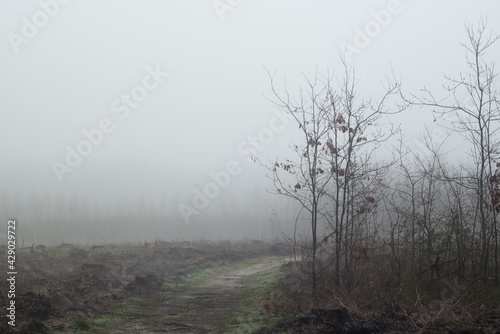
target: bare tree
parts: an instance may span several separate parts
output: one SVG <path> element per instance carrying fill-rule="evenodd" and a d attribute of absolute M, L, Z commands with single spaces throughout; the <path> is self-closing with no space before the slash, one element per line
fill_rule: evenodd
<path fill-rule="evenodd" d="M 356 80 L 355 71 L 351 69 L 344 63 L 344 78 L 339 82 L 337 91 L 330 94 L 332 98 L 331 102 L 332 110 L 330 114 L 328 139 L 327 144 L 324 148 L 327 158 L 326 163 L 332 176 L 328 194 L 332 204 L 329 213 L 326 217 L 331 228 L 330 235 L 335 237 L 335 280 L 337 287 L 340 283 L 340 270 L 341 254 L 344 253 L 344 269 L 349 270 L 349 264 L 352 260 L 352 249 L 356 227 L 355 222 L 359 223 L 377 207 L 376 189 L 390 163 L 383 166 L 374 163 L 376 153 L 384 143 L 397 132 L 387 116 L 382 123 L 383 117 L 398 113 L 405 109 L 408 105 L 397 103 L 388 108 L 391 97 L 399 96 L 401 84 L 394 77 L 388 78 L 383 86 L 384 91 L 378 101 L 361 98 L 356 89 Z"/>
<path fill-rule="evenodd" d="M 291 145 L 296 158 L 275 161 L 269 168 L 276 192 L 296 200 L 309 215 L 311 231 L 312 281 L 314 295 L 317 282 L 316 254 L 318 247 L 333 237 L 335 246 L 334 254 L 335 262 L 334 279 L 338 287 L 340 283 L 340 265 L 342 254 L 344 255 L 344 268 L 348 268 L 353 259 L 352 246 L 354 242 L 354 235 L 358 234 L 361 222 L 367 222 L 367 215 L 377 206 L 374 192 L 384 171 L 382 167 L 372 163 L 375 153 L 382 143 L 394 134 L 395 130 L 389 120 L 382 125 L 381 118 L 404 110 L 405 105 L 395 105 L 395 110 L 386 106 L 391 97 L 400 95 L 400 84 L 395 80 L 387 80 L 385 91 L 378 102 L 360 98 L 355 88 L 356 84 L 355 73 L 344 62 L 344 76 L 335 85 L 332 77 L 315 77 L 313 81 L 306 78 L 307 92 L 301 91 L 296 99 L 292 98 L 289 93 L 279 94 L 276 90 L 271 76 L 272 91 L 279 107 L 292 115 L 302 135 L 302 144 Z M 324 238 L 318 239 L 318 225 L 320 221 L 326 222 Z"/>
<path fill-rule="evenodd" d="M 480 265 L 480 275 L 484 281 L 487 278 L 491 247 L 493 242 L 495 277 L 497 284 L 499 280 L 498 271 L 498 242 L 496 237 L 497 225 L 497 211 L 493 209 L 494 205 L 492 201 L 493 185 L 490 178 L 494 175 L 495 163 L 500 154 L 500 143 L 497 123 L 500 119 L 500 103 L 499 94 L 495 86 L 496 74 L 493 63 L 488 63 L 485 59 L 486 51 L 498 40 L 499 36 L 493 36 L 491 32 L 487 32 L 487 23 L 483 19 L 476 29 L 471 25 L 466 26 L 468 41 L 463 45 L 466 51 L 466 62 L 469 69 L 457 79 L 445 76 L 449 84 L 444 87 L 447 94 L 445 98 L 439 99 L 430 91 L 425 89 L 422 97 L 413 96 L 412 104 L 416 105 L 432 107 L 437 117 L 448 116 L 448 127 L 457 133 L 461 134 L 472 146 L 470 154 L 475 165 L 468 181 L 461 180 L 463 186 L 469 186 L 473 183 L 476 194 L 476 216 L 475 220 L 479 222 L 479 239 L 481 250 L 479 261 Z"/>
<path fill-rule="evenodd" d="M 310 250 L 312 258 L 312 285 L 313 295 L 315 299 L 317 281 L 316 268 L 316 255 L 318 244 L 318 220 L 324 208 L 320 207 L 321 199 L 325 194 L 325 188 L 333 175 L 326 172 L 322 164 L 324 152 L 322 148 L 326 143 L 329 130 L 329 118 L 332 109 L 330 79 L 322 80 L 317 77 L 312 81 L 307 80 L 307 92 L 300 92 L 298 99 L 292 99 L 287 92 L 283 98 L 276 90 L 271 76 L 272 91 L 277 99 L 276 104 L 281 108 L 292 115 L 302 135 L 302 143 L 291 146 L 295 154 L 295 159 L 288 159 L 278 160 L 269 168 L 274 185 L 276 193 L 292 198 L 309 214 L 312 243 Z"/>

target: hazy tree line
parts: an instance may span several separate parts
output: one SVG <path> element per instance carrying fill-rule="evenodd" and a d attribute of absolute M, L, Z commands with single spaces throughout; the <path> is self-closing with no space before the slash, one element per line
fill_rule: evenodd
<path fill-rule="evenodd" d="M 376 99 L 363 99 L 356 89 L 356 72 L 346 64 L 342 75 L 316 75 L 313 80 L 307 79 L 305 87 L 297 94 L 275 90 L 274 76 L 270 74 L 275 103 L 294 117 L 302 139 L 291 146 L 292 154 L 265 165 L 276 192 L 294 200 L 302 209 L 297 218 L 297 225 L 308 226 L 309 232 L 291 234 L 286 237 L 311 260 L 312 292 L 316 292 L 318 280 L 331 280 L 338 286 L 352 286 L 361 280 L 365 283 L 383 280 L 387 286 L 401 286 L 405 280 L 456 278 L 463 280 L 499 283 L 498 260 L 498 214 L 500 210 L 500 152 L 498 131 L 500 118 L 500 101 L 496 87 L 494 65 L 486 60 L 486 52 L 498 38 L 490 34 L 485 23 L 477 27 L 467 26 L 466 57 L 467 71 L 455 77 L 444 77 L 444 91 L 431 91 L 424 88 L 419 94 L 403 93 L 400 81 L 391 75 L 385 82 L 384 93 Z M 463 165 L 451 160 L 450 153 L 443 151 L 443 143 L 429 135 L 423 139 L 428 155 L 412 152 L 391 122 L 392 115 L 421 109 L 433 112 L 437 122 L 451 132 L 462 137 L 467 144 L 469 162 Z M 393 158 L 386 158 L 389 150 Z"/>
<path fill-rule="evenodd" d="M 19 232 L 18 236 L 20 244 L 25 238 L 25 248 L 34 244 L 55 245 L 62 243 L 72 243 L 83 244 L 137 242 L 160 240 L 234 240 L 248 239 L 271 240 L 290 227 L 289 205 L 283 201 L 267 201 L 257 193 L 228 190 L 210 204 L 206 210 L 187 224 L 179 213 L 177 200 L 164 197 L 158 199 L 140 195 L 135 198 L 124 198 L 114 203 L 93 200 L 76 192 L 70 195 L 45 193 L 39 193 L 33 189 L 27 196 L 13 195 L 4 190 L 0 196 L 0 216 L 6 220 L 12 217 L 18 219 Z"/>

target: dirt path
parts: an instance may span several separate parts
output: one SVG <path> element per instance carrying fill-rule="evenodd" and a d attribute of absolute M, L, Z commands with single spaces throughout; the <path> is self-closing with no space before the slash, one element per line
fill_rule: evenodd
<path fill-rule="evenodd" d="M 122 323 L 109 332 L 111 333 L 220 333 L 223 329 L 223 320 L 228 312 L 237 305 L 245 287 L 239 282 L 243 278 L 283 264 L 287 260 L 272 260 L 222 274 L 207 281 L 200 285 L 188 287 L 181 292 L 164 295 L 153 296 L 154 302 L 149 304 L 136 316 L 132 316 L 129 321 Z"/>

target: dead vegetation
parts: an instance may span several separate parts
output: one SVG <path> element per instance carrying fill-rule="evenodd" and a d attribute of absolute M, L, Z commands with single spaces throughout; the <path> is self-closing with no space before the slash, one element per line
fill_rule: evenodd
<path fill-rule="evenodd" d="M 290 262 L 280 267 L 284 276 L 274 285 L 266 300 L 266 309 L 270 317 L 283 319 L 274 325 L 262 329 L 259 333 L 441 333 L 500 333 L 500 290 L 492 284 L 486 285 L 475 282 L 460 282 L 450 276 L 438 278 L 431 276 L 430 272 L 425 276 L 402 279 L 400 284 L 395 284 L 389 272 L 382 262 L 367 261 L 354 268 L 351 276 L 357 278 L 357 274 L 364 273 L 365 277 L 342 282 L 340 287 L 336 286 L 331 267 L 320 261 L 318 267 L 321 274 L 318 278 L 316 303 L 311 297 L 312 293 L 309 261 L 305 257 L 303 261 Z"/>
<path fill-rule="evenodd" d="M 356 72 L 343 58 L 341 75 L 319 74 L 305 78 L 302 86 L 295 92 L 274 85 L 276 73 L 269 73 L 274 103 L 295 121 L 298 131 L 287 155 L 264 165 L 273 184 L 272 191 L 291 200 L 298 208 L 293 232 L 283 236 L 302 260 L 283 269 L 286 275 L 269 296 L 269 312 L 277 317 L 289 318 L 287 327 L 281 324 L 275 331 L 353 333 L 405 332 L 432 333 L 496 333 L 500 327 L 498 320 L 500 305 L 500 263 L 498 235 L 500 207 L 500 138 L 497 132 L 500 107 L 494 63 L 485 55 L 500 38 L 491 31 L 485 19 L 477 25 L 466 24 L 465 71 L 445 76 L 444 90 L 423 88 L 418 94 L 402 92 L 400 80 L 392 75 L 378 98 L 365 98 L 358 90 Z M 389 126 L 382 131 L 382 123 L 392 125 L 392 115 L 412 110 L 415 106 L 432 112 L 438 131 L 427 129 L 420 142 L 421 150 L 413 150 L 397 127 Z M 459 139 L 461 135 L 471 160 L 458 162 L 452 150 L 445 149 L 447 138 Z M 346 308 L 350 315 L 342 320 L 332 317 Z M 390 153 L 384 160 L 380 158 L 386 148 Z"/>
<path fill-rule="evenodd" d="M 265 244 L 246 242 L 239 243 L 191 242 L 172 242 L 158 241 L 144 244 L 112 245 L 102 245 L 87 247 L 65 244 L 55 247 L 31 247 L 18 252 L 17 259 L 16 328 L 11 328 L 4 320 L 0 325 L 0 333 L 28 333 L 73 332 L 89 326 L 89 321 L 106 314 L 110 308 L 115 307 L 128 298 L 150 297 L 159 294 L 164 281 L 175 282 L 192 271 L 226 264 L 238 260 L 272 254 L 281 253 L 279 248 Z M 6 281 L 1 281 L 0 286 L 0 299 L 4 304 L 7 299 L 4 294 L 7 289 Z"/>

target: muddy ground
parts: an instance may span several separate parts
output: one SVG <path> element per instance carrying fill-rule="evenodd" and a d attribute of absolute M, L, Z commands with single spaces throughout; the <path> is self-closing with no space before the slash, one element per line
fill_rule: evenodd
<path fill-rule="evenodd" d="M 206 242 L 189 243 L 156 242 L 134 245 L 79 247 L 75 245 L 65 244 L 51 248 L 37 247 L 18 250 L 16 261 L 18 275 L 16 283 L 16 328 L 8 326 L 5 318 L 0 324 L 0 333 L 160 333 L 217 333 L 222 330 L 224 315 L 238 299 L 243 287 L 236 282 L 239 278 L 279 264 L 263 256 L 283 256 L 287 253 L 278 246 L 265 244 L 259 241 L 251 241 L 236 244 L 225 242 L 214 243 Z M 206 268 L 226 268 L 224 273 L 213 272 L 189 284 L 185 284 L 191 273 Z M 2 309 L 6 308 L 8 287 L 5 279 L 0 284 L 0 297 Z M 261 264 L 244 263 L 242 269 L 231 269 L 235 263 L 256 258 L 263 259 Z"/>
<path fill-rule="evenodd" d="M 154 302 L 148 304 L 145 309 L 146 317 L 139 315 L 117 326 L 109 333 L 156 333 L 160 332 L 169 333 L 220 333 L 227 330 L 225 320 L 229 311 L 236 306 L 242 297 L 244 285 L 240 283 L 242 278 L 261 273 L 267 269 L 283 265 L 283 260 L 266 260 L 265 262 L 234 270 L 221 274 L 198 285 L 193 286 L 179 292 L 154 298 Z"/>

